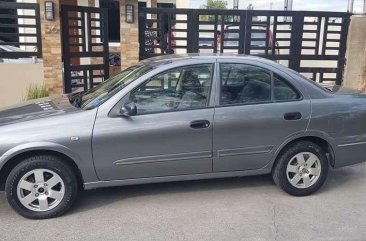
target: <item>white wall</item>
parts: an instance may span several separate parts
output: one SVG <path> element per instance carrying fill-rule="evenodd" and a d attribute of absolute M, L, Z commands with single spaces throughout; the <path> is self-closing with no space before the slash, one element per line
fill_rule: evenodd
<path fill-rule="evenodd" d="M 0 63 L 0 108 L 11 105 L 15 105 L 24 101 L 26 95 L 26 91 L 29 86 L 33 84 L 40 85 L 44 85 L 43 67 L 43 63 L 32 64 L 22 63 L 17 64 L 13 63 L 12 64 Z"/>

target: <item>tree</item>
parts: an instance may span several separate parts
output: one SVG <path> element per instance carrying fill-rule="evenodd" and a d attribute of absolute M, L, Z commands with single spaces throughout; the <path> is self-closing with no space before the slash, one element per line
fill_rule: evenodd
<path fill-rule="evenodd" d="M 201 8 L 208 9 L 227 9 L 227 1 L 221 0 L 207 0 L 206 4 L 201 5 Z M 214 19 L 213 15 L 200 15 L 200 21 L 214 21 Z M 233 17 L 231 16 L 226 16 L 223 18 L 227 21 L 231 21 L 229 20 Z M 220 24 L 221 20 L 221 16 L 218 17 L 218 21 Z"/>
<path fill-rule="evenodd" d="M 254 7 L 252 3 L 251 3 L 247 6 L 247 10 L 254 10 Z"/>
<path fill-rule="evenodd" d="M 202 8 L 209 9 L 227 9 L 227 3 L 228 5 L 227 1 L 221 0 L 207 0 L 206 4 L 204 4 L 200 7 Z"/>

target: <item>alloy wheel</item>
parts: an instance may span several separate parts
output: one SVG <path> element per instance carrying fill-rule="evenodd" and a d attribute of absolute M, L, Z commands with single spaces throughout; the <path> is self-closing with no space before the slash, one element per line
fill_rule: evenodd
<path fill-rule="evenodd" d="M 54 209 L 63 200 L 65 193 L 65 187 L 64 182 L 60 176 L 56 173 L 50 170 L 46 169 L 35 169 L 25 174 L 19 181 L 17 187 L 17 196 L 21 204 L 26 208 L 33 211 L 42 212 L 48 211 Z"/>
<path fill-rule="evenodd" d="M 314 154 L 310 152 L 302 152 L 297 154 L 288 162 L 286 170 L 287 178 L 291 185 L 297 188 L 307 188 L 315 184 L 319 178 L 321 173 L 321 164 L 318 157 Z"/>

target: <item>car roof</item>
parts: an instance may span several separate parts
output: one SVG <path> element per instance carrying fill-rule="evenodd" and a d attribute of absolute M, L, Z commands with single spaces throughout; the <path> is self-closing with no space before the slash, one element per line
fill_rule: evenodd
<path fill-rule="evenodd" d="M 17 52 L 23 51 L 22 50 L 22 49 L 9 45 L 0 45 L 0 48 L 8 52 L 14 52 L 12 51 Z M 0 40 L 0 43 L 4 43 L 4 41 Z"/>
<path fill-rule="evenodd" d="M 212 59 L 212 58 L 217 59 L 230 59 L 232 60 L 237 59 L 254 60 L 258 62 L 260 62 L 274 64 L 274 62 L 270 60 L 263 58 L 255 56 L 241 54 L 225 53 L 193 53 L 189 54 L 177 54 L 163 55 L 146 59 L 141 62 L 145 64 L 149 65 L 153 67 L 157 67 L 161 65 L 170 64 L 168 63 L 178 62 L 197 59 L 197 60 Z"/>
<path fill-rule="evenodd" d="M 295 79 L 299 80 L 310 89 L 315 90 L 309 92 L 318 93 L 320 97 L 326 94 L 322 87 L 312 83 L 312 81 L 296 72 L 280 64 L 268 59 L 256 56 L 228 53 L 193 53 L 189 54 L 179 54 L 163 55 L 143 60 L 141 63 L 148 65 L 153 68 L 158 68 L 163 65 L 182 62 L 183 63 L 187 63 L 194 64 L 194 61 L 189 60 L 194 60 L 217 59 L 238 60 L 247 60 L 252 61 L 258 63 L 265 64 L 283 72 L 291 76 Z"/>

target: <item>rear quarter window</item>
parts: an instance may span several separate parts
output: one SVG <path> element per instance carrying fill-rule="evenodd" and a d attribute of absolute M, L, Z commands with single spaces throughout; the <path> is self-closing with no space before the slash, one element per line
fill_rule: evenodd
<path fill-rule="evenodd" d="M 296 100 L 301 98 L 301 96 L 299 92 L 283 78 L 280 76 L 276 74 L 273 74 L 274 94 L 274 100 L 279 101 L 291 101 Z"/>

